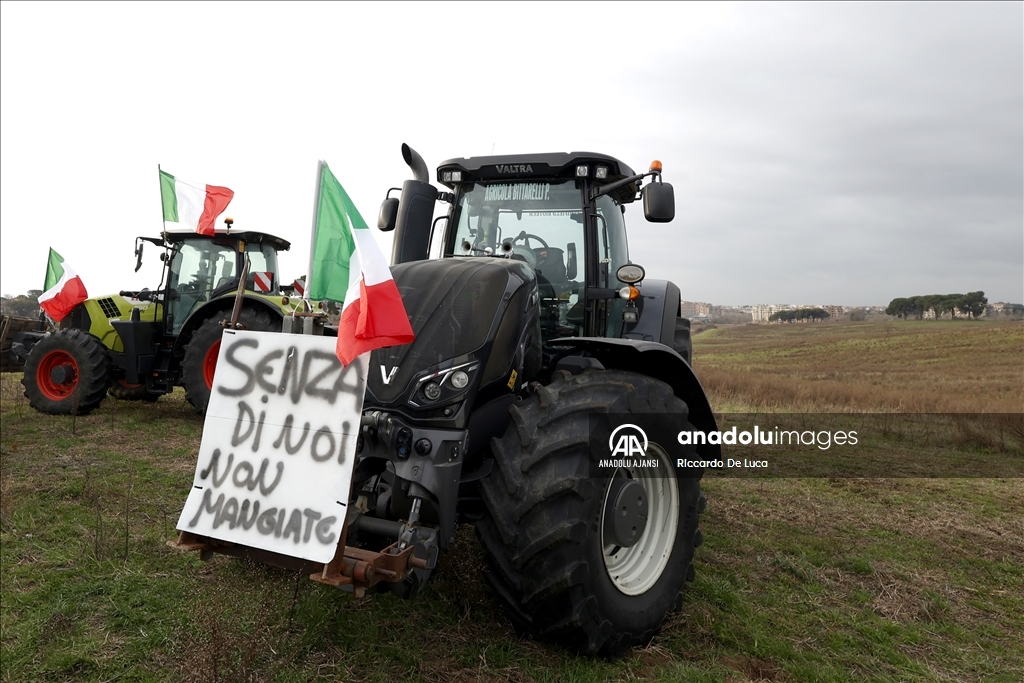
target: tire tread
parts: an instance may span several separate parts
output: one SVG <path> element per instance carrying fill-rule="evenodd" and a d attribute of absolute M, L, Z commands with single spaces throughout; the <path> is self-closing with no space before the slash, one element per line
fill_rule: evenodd
<path fill-rule="evenodd" d="M 487 513 L 477 524 L 478 535 L 490 562 L 485 575 L 515 626 L 541 638 L 554 641 L 587 654 L 618 657 L 630 646 L 646 644 L 655 635 L 664 617 L 638 630 L 614 624 L 587 586 L 594 572 L 605 572 L 604 565 L 592 566 L 582 549 L 592 530 L 586 511 L 594 496 L 602 494 L 592 481 L 580 453 L 589 438 L 589 414 L 623 412 L 624 396 L 631 412 L 676 409 L 682 404 L 665 384 L 652 378 L 615 369 L 572 374 L 562 371 L 555 372 L 549 385 L 536 388 L 529 398 L 510 408 L 510 426 L 503 437 L 492 440 L 491 447 L 497 466 L 491 476 L 481 483 L 482 495 Z M 698 502 L 682 505 L 680 524 L 693 526 L 679 571 L 680 587 L 692 570 L 693 548 L 702 541 L 694 514 L 704 507 L 703 494 Z M 677 594 L 665 606 L 666 613 L 677 604 Z"/>

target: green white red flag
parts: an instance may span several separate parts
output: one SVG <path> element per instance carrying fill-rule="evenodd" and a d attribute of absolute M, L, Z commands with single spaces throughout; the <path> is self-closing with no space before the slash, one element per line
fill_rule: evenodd
<path fill-rule="evenodd" d="M 307 293 L 310 298 L 344 298 L 335 351 L 345 367 L 360 355 L 378 348 L 410 343 L 414 336 L 401 296 L 394 281 L 387 261 L 377 245 L 367 225 L 343 188 L 322 160 L 319 169 L 319 188 L 312 253 L 313 257 Z"/>
<path fill-rule="evenodd" d="M 64 318 L 74 307 L 88 298 L 88 294 L 82 280 L 71 268 L 58 253 L 50 248 L 44 287 L 44 291 L 38 299 L 39 304 L 49 317 L 58 322 Z"/>
<path fill-rule="evenodd" d="M 185 181 L 161 170 L 159 172 L 164 221 L 178 224 L 205 235 L 214 235 L 214 227 L 216 219 L 227 207 L 234 195 L 233 191 L 227 188 Z"/>

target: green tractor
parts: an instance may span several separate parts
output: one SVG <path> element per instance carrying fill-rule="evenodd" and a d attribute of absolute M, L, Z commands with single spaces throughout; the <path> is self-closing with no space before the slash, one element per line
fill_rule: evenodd
<path fill-rule="evenodd" d="M 98 406 L 108 393 L 117 399 L 152 401 L 182 385 L 187 398 L 199 414 L 205 414 L 213 381 L 223 328 L 230 323 L 255 331 L 281 331 L 284 317 L 301 305 L 301 300 L 289 297 L 292 287 L 282 287 L 278 280 L 277 252 L 290 249 L 290 242 L 262 232 L 229 232 L 212 235 L 163 232 L 159 238 L 139 237 L 136 241 L 136 272 L 141 266 L 144 243 L 149 242 L 162 249 L 163 273 L 158 290 L 127 291 L 89 299 L 75 307 L 52 332 L 24 332 L 10 351 L 24 366 L 23 386 L 32 407 L 47 414 L 87 414 Z M 241 298 L 237 320 L 231 321 L 236 298 Z"/>

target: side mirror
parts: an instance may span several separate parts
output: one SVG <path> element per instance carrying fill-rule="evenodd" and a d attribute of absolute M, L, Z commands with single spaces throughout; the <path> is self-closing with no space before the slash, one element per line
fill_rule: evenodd
<path fill-rule="evenodd" d="M 377 222 L 377 226 L 381 231 L 388 232 L 392 231 L 396 226 L 399 204 L 399 198 L 386 198 L 381 205 Z"/>
<path fill-rule="evenodd" d="M 574 280 L 577 276 L 577 255 L 575 243 L 571 242 L 567 244 L 566 265 L 566 276 L 567 280 Z"/>
<path fill-rule="evenodd" d="M 675 215 L 674 192 L 671 184 L 660 182 L 654 182 L 641 188 L 645 218 L 650 222 L 662 223 L 672 221 Z"/>
<path fill-rule="evenodd" d="M 139 271 L 142 263 L 143 249 L 144 244 L 141 240 L 137 240 L 136 248 L 135 253 L 137 260 L 135 268 L 135 272 Z"/>

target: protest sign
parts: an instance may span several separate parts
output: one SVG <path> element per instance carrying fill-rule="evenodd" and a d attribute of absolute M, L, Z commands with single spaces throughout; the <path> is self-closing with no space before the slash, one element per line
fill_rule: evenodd
<path fill-rule="evenodd" d="M 344 369 L 335 354 L 334 337 L 226 330 L 223 337 L 193 484 L 177 526 L 178 530 L 318 562 L 328 562 L 333 558 L 345 519 L 365 388 L 367 363 L 364 355 Z"/>

